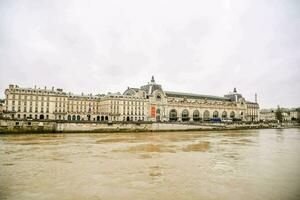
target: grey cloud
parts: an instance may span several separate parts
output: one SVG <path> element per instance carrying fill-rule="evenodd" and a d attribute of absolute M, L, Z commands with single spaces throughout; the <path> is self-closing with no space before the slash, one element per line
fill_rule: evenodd
<path fill-rule="evenodd" d="M 298 0 L 279 1 L 253 0 L 233 1 L 229 0 L 195 1 L 168 0 L 164 1 L 119 0 L 111 1 L 25 1 L 7 1 L 0 2 L 0 90 L 4 91 L 8 84 L 13 83 L 23 86 L 57 86 L 76 93 L 101 93 L 123 91 L 128 86 L 137 87 L 149 81 L 150 75 L 155 75 L 157 82 L 162 84 L 166 90 L 222 95 L 235 87 L 249 100 L 254 100 L 254 92 L 258 92 L 261 107 L 290 106 L 299 106 L 300 98 L 300 65 L 299 39 L 300 31 L 300 5 Z"/>

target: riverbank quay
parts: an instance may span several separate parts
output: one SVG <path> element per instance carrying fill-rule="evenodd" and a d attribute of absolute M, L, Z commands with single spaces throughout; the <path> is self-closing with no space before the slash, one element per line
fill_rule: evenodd
<path fill-rule="evenodd" d="M 4 119 L 0 119 L 0 133 L 66 133 L 70 132 L 91 133 L 123 132 L 149 132 L 172 131 L 195 131 L 222 130 L 254 129 L 277 128 L 293 128 L 300 127 L 298 123 L 287 123 L 283 124 L 271 123 L 245 123 L 241 122 L 235 123 L 211 123 L 207 122 L 195 123 L 190 123 L 176 122 L 178 123 L 170 122 L 159 123 L 157 122 L 100 122 L 82 121 L 78 122 L 70 121 L 44 120 L 20 120 Z"/>

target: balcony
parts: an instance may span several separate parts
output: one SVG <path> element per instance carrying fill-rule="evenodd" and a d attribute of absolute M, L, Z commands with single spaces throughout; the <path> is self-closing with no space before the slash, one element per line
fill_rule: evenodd
<path fill-rule="evenodd" d="M 120 116 L 122 114 L 116 113 L 110 113 L 107 115 L 112 116 Z"/>
<path fill-rule="evenodd" d="M 67 114 L 67 112 L 65 111 L 54 111 L 53 114 Z"/>

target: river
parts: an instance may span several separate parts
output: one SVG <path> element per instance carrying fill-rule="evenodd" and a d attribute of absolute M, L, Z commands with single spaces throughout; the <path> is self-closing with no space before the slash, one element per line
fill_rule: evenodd
<path fill-rule="evenodd" d="M 262 129 L 260 130 L 189 132 L 133 133 L 77 134 L 40 134 L 0 135 L 0 199 L 27 200 L 73 200 L 90 199 L 94 200 L 135 199 L 183 199 L 204 200 L 235 199 L 267 200 L 286 199 L 300 199 L 300 129 Z"/>

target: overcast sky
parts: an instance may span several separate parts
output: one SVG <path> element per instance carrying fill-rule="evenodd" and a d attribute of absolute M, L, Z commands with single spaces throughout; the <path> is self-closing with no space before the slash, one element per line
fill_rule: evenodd
<path fill-rule="evenodd" d="M 256 92 L 261 106 L 266 108 L 278 106 L 291 107 L 300 106 L 300 0 L 294 0 L 206 0 L 180 0 L 124 0 L 94 1 L 34 0 L 0 0 L 0 90 L 3 91 L 11 84 L 32 88 L 34 85 L 61 88 L 68 92 L 79 93 L 93 93 L 122 92 L 128 87 L 138 87 L 149 82 L 153 74 L 157 83 L 162 84 L 163 89 L 171 91 L 186 92 L 223 96 L 235 87 L 248 100 L 253 101 Z M 4 92 L 0 96 L 4 98 Z"/>

